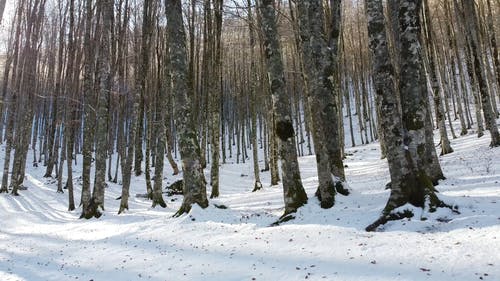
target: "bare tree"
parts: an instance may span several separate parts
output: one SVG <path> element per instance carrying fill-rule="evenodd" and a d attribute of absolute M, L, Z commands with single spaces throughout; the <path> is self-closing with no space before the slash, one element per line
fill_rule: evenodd
<path fill-rule="evenodd" d="M 384 20 L 382 0 L 365 0 L 366 12 L 368 18 L 369 44 L 372 55 L 372 62 L 377 106 L 380 108 L 381 126 L 387 147 L 387 156 L 391 181 L 391 194 L 380 218 L 366 228 L 367 231 L 372 231 L 388 221 L 413 216 L 410 212 L 394 212 L 394 209 L 408 203 L 423 208 L 427 203 L 432 212 L 438 207 L 449 207 L 436 197 L 435 190 L 424 169 L 415 161 L 408 147 L 409 146 L 406 125 L 398 107 L 397 92 L 394 80 L 394 69 L 391 63 Z"/>
<path fill-rule="evenodd" d="M 294 213 L 300 207 L 307 202 L 307 196 L 302 185 L 297 157 L 296 147 L 289 99 L 286 93 L 283 64 L 281 56 L 281 49 L 278 37 L 276 22 L 276 13 L 273 0 L 261 0 L 258 4 L 262 19 L 262 27 L 264 40 L 265 56 L 267 60 L 267 70 L 271 89 L 273 114 L 276 134 L 279 139 L 279 146 L 285 206 L 285 211 L 280 220 L 287 220 L 293 218 L 290 214 Z"/>
<path fill-rule="evenodd" d="M 194 203 L 205 209 L 208 205 L 205 182 L 200 159 L 200 150 L 192 115 L 193 110 L 187 82 L 188 74 L 186 39 L 182 16 L 182 8 L 180 0 L 166 0 L 166 9 L 169 57 L 171 65 L 171 72 L 173 87 L 172 92 L 174 99 L 174 111 L 175 123 L 179 137 L 179 147 L 183 165 L 183 189 L 184 197 L 182 205 L 176 214 L 179 215 L 189 211 Z"/>
<path fill-rule="evenodd" d="M 496 123 L 496 119 L 491 102 L 492 100 L 488 91 L 487 80 L 485 73 L 479 37 L 480 33 L 477 23 L 477 14 L 475 9 L 474 2 L 471 0 L 462 2 L 463 6 L 467 28 L 467 37 L 469 38 L 471 46 L 471 51 L 474 63 L 474 72 L 478 80 L 479 86 L 480 98 L 487 129 L 490 131 L 491 139 L 490 147 L 500 146 L 500 134 Z"/>

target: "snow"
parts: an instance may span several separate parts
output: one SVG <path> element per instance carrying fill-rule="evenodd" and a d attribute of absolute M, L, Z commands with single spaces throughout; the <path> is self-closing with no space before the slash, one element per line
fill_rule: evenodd
<path fill-rule="evenodd" d="M 28 162 L 25 184 L 28 188 L 18 197 L 0 194 L 0 280 L 280 280 L 465 280 L 500 280 L 500 148 L 488 148 L 490 141 L 488 134 L 481 138 L 471 134 L 450 141 L 455 153 L 439 157 L 447 179 L 438 185 L 439 195 L 446 203 L 459 206 L 460 215 L 443 208 L 432 214 L 416 208 L 414 218 L 389 222 L 376 232 L 365 232 L 364 228 L 377 219 L 390 193 L 384 189 L 389 179 L 386 160 L 380 160 L 378 143 L 347 149 L 346 172 L 347 182 L 352 192 L 348 197 L 337 195 L 334 208 L 323 210 L 314 195 L 317 184 L 315 161 L 313 155 L 299 158 L 303 182 L 309 197 L 309 203 L 298 211 L 295 219 L 275 227 L 270 226 L 283 212 L 282 188 L 270 185 L 270 172 L 261 173 L 264 189 L 253 193 L 253 162 L 221 165 L 221 197 L 213 200 L 207 210 L 194 206 L 190 214 L 176 218 L 172 217 L 182 201 L 181 196 L 165 197 L 168 207 L 151 209 L 151 202 L 133 195 L 146 192 L 144 177 L 134 177 L 131 188 L 130 210 L 121 215 L 117 215 L 121 185 L 110 183 L 106 190 L 105 211 L 101 219 L 79 220 L 81 209 L 67 212 L 67 194 L 57 194 L 55 180 L 43 178 L 44 167 L 33 168 Z M 170 170 L 165 170 L 165 184 L 175 182 Z M 75 179 L 80 175 L 82 160 L 78 159 L 79 165 L 74 168 Z M 80 197 L 80 184 L 75 180 L 77 205 Z M 216 208 L 214 204 L 228 206 L 227 210 Z M 0 164 L 5 155 L 0 152 Z"/>

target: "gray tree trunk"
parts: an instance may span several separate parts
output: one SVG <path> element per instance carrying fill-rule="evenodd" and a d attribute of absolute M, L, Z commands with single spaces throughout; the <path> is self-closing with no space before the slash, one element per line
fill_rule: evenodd
<path fill-rule="evenodd" d="M 92 34 L 91 36 L 93 12 L 92 5 L 92 0 L 86 0 L 85 9 L 85 30 L 84 41 L 85 59 L 83 84 L 84 100 L 84 121 L 83 144 L 83 156 L 82 179 L 83 180 L 81 197 L 82 211 L 81 218 L 91 219 L 94 215 L 98 217 L 101 215 L 95 212 L 96 207 L 91 197 L 90 182 L 90 176 L 92 161 L 92 149 L 94 141 L 94 137 L 95 115 L 94 111 L 95 101 L 95 97 L 93 81 L 94 65 L 94 55 L 92 43 Z"/>
<path fill-rule="evenodd" d="M 10 161 L 12 149 L 14 145 L 14 136 L 15 118 L 17 110 L 17 97 L 18 99 L 17 87 L 12 91 L 10 91 L 10 97 L 9 102 L 11 106 L 7 110 L 5 137 L 6 141 L 4 162 L 2 180 L 2 184 L 0 188 L 0 193 L 8 193 L 8 183 L 9 171 L 11 160 Z M 12 81 L 17 84 L 16 78 L 17 74 L 17 70 L 19 51 L 20 47 L 19 45 L 21 29 L 22 12 L 22 8 L 25 1 L 23 0 L 18 7 L 16 28 L 13 47 L 14 47 L 13 60 Z"/>
<path fill-rule="evenodd" d="M 304 62 L 304 67 L 307 84 L 308 102 L 312 110 L 311 111 L 312 122 L 311 126 L 316 158 L 319 185 L 317 195 L 321 202 L 322 208 L 329 208 L 333 206 L 335 198 L 334 178 L 331 172 L 330 162 L 326 144 L 328 138 L 334 138 L 325 134 L 327 123 L 333 121 L 327 119 L 334 102 L 330 91 L 323 85 L 323 81 L 328 78 L 324 77 L 325 72 L 323 71 L 321 62 L 328 56 L 328 52 L 325 37 L 323 30 L 323 20 L 322 10 L 319 9 L 320 1 L 309 0 L 297 2 L 300 34 L 302 55 Z"/>
<path fill-rule="evenodd" d="M 180 0 L 166 0 L 167 29 L 169 40 L 168 44 L 171 67 L 171 72 L 173 87 L 175 125 L 179 136 L 179 145 L 182 162 L 184 186 L 183 188 L 184 198 L 181 207 L 176 214 L 179 215 L 190 211 L 192 204 L 197 204 L 203 208 L 208 207 L 208 202 L 206 192 L 205 180 L 200 159 L 200 149 L 192 116 L 192 109 L 188 86 L 188 74 L 187 61 L 186 38 L 182 16 L 182 6 Z"/>
<path fill-rule="evenodd" d="M 6 0 L 0 0 L 0 24 L 1 24 L 3 17 L 4 12 L 6 3 Z"/>
<path fill-rule="evenodd" d="M 267 69 L 271 90 L 276 134 L 279 139 L 279 150 L 281 159 L 282 177 L 285 206 L 285 212 L 281 219 L 290 218 L 288 215 L 297 211 L 298 208 L 307 203 L 307 196 L 302 185 L 298 163 L 291 112 L 291 108 L 285 85 L 283 62 L 281 56 L 281 48 L 279 43 L 274 4 L 274 0 L 261 0 L 259 4 L 259 8 L 262 19 L 262 24 L 265 52 L 265 56 L 267 60 Z"/>
<path fill-rule="evenodd" d="M 216 0 L 214 3 L 214 17 L 215 29 L 213 33 L 214 38 L 212 39 L 213 49 L 212 72 L 213 76 L 209 82 L 210 90 L 210 103 L 212 122 L 212 128 L 211 133 L 212 137 L 211 144 L 211 152 L 212 156 L 211 167 L 211 181 L 210 181 L 212 188 L 210 198 L 215 198 L 219 196 L 219 176 L 220 154 L 220 131 L 221 109 L 221 101 L 222 91 L 221 87 L 222 65 L 221 56 L 222 58 L 222 44 L 221 40 L 222 24 L 222 0 Z"/>
<path fill-rule="evenodd" d="M 25 167 L 30 140 L 33 116 L 33 98 L 37 89 L 36 85 L 37 73 L 37 67 L 39 55 L 39 50 L 38 46 L 42 37 L 40 36 L 45 10 L 45 1 L 36 1 L 26 7 L 26 13 L 29 15 L 26 21 L 27 28 L 23 50 L 20 57 L 21 61 L 19 70 L 21 71 L 18 76 L 20 97 L 20 103 L 18 107 L 19 112 L 16 129 L 15 151 L 11 177 L 12 195 L 18 195 L 18 190 L 23 184 L 25 173 Z M 22 5 L 18 8 L 22 9 Z M 24 104 L 24 108 L 20 106 Z"/>
<path fill-rule="evenodd" d="M 109 102 L 112 81 L 111 72 L 111 49 L 113 28 L 112 24 L 114 15 L 114 7 L 113 0 L 103 0 L 100 2 L 102 15 L 102 35 L 99 53 L 99 67 L 98 72 L 99 90 L 97 110 L 96 144 L 95 159 L 95 179 L 92 197 L 93 201 L 96 205 L 96 214 L 100 212 L 98 209 L 104 210 L 104 197 L 106 182 L 106 178 L 107 142 Z"/>
<path fill-rule="evenodd" d="M 424 170 L 413 160 L 410 151 L 403 119 L 398 108 L 397 92 L 394 80 L 395 71 L 391 63 L 385 27 L 382 0 L 365 0 L 365 5 L 368 21 L 369 46 L 372 56 L 373 77 L 375 89 L 377 106 L 380 110 L 380 124 L 387 147 L 387 156 L 391 181 L 391 194 L 380 218 L 365 229 L 372 232 L 380 225 L 388 221 L 406 216 L 404 213 L 391 213 L 394 209 L 407 203 L 420 207 L 424 207 L 426 198 L 430 198 L 430 208 L 443 207 L 444 203 L 437 198 L 435 191 Z M 401 68 L 401 72 L 405 72 L 405 68 Z"/>
<path fill-rule="evenodd" d="M 331 93 L 332 97 L 331 107 L 327 109 L 327 117 L 329 121 L 324 131 L 331 131 L 326 143 L 332 174 L 341 181 L 345 181 L 345 175 L 343 159 L 344 138 L 342 133 L 343 129 L 342 110 L 341 108 L 342 100 L 340 92 L 339 69 L 339 45 L 341 33 L 341 25 L 342 19 L 341 15 L 342 9 L 341 4 L 341 0 L 330 0 L 332 19 L 330 27 L 330 33 L 328 45 L 330 49 L 330 53 L 326 52 L 325 59 L 322 66 L 325 75 L 328 79 L 323 80 L 324 86 Z M 348 191 L 336 183 L 336 190 L 343 195 L 347 195 Z"/>
<path fill-rule="evenodd" d="M 251 122 L 251 136 L 253 159 L 254 181 L 254 185 L 253 192 L 262 189 L 262 184 L 260 178 L 260 173 L 258 161 L 257 131 L 257 113 L 256 109 L 257 97 L 256 87 L 257 77 L 257 70 L 255 64 L 255 54 L 254 50 L 255 46 L 255 31 L 253 27 L 254 22 L 253 17 L 251 5 L 251 0 L 247 0 L 248 8 L 249 37 L 250 49 L 250 92 L 250 100 Z"/>
<path fill-rule="evenodd" d="M 433 33 L 432 26 L 430 18 L 430 13 L 427 0 L 424 0 L 424 12 L 426 32 L 426 38 L 428 46 L 427 50 L 426 55 L 429 65 L 428 69 L 430 77 L 431 83 L 431 88 L 433 95 L 434 104 L 436 112 L 436 121 L 437 121 L 440 134 L 441 155 L 444 155 L 453 152 L 448 136 L 445 123 L 445 115 L 443 103 L 442 101 L 441 90 L 437 74 L 437 56 L 435 43 L 433 41 Z"/>
<path fill-rule="evenodd" d="M 471 0 L 463 1 L 465 17 L 467 28 L 467 35 L 470 39 L 471 51 L 474 62 L 474 71 L 479 83 L 479 88 L 484 118 L 487 129 L 490 131 L 491 139 L 490 147 L 500 146 L 500 134 L 496 123 L 496 119 L 491 102 L 491 98 L 488 90 L 486 74 L 485 75 L 482 54 L 479 37 L 479 29 L 477 25 L 477 15 L 475 9 L 474 2 Z"/>
<path fill-rule="evenodd" d="M 402 110 L 402 115 L 405 131 L 405 143 L 408 147 L 414 160 L 420 168 L 424 170 L 434 184 L 437 184 L 438 180 L 444 178 L 434 147 L 431 120 L 427 110 L 428 106 L 427 91 L 423 67 L 422 53 L 420 39 L 421 29 L 419 16 L 421 5 L 421 0 L 399 0 L 399 9 L 400 51 L 400 72 L 399 87 Z"/>

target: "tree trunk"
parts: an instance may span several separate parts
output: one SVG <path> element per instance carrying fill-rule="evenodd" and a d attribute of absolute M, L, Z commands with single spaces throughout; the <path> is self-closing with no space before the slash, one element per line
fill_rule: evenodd
<path fill-rule="evenodd" d="M 203 173 L 200 158 L 200 149 L 192 116 L 193 109 L 192 109 L 188 86 L 187 50 L 186 49 L 186 37 L 183 24 L 182 13 L 182 6 L 180 0 L 168 0 L 166 4 L 167 30 L 169 39 L 168 43 L 173 87 L 174 107 L 174 114 L 176 121 L 176 127 L 179 137 L 179 145 L 182 161 L 184 186 L 183 188 L 184 198 L 181 207 L 176 214 L 177 216 L 190 211 L 192 204 L 197 203 L 201 208 L 206 208 L 208 204 L 206 193 L 205 179 Z"/>
<path fill-rule="evenodd" d="M 84 101 L 84 121 L 83 144 L 83 164 L 82 177 L 83 181 L 82 186 L 82 193 L 81 197 L 82 211 L 81 218 L 91 219 L 94 215 L 99 218 L 100 214 L 96 212 L 96 207 L 91 197 L 90 182 L 90 176 L 92 161 L 92 149 L 94 141 L 95 111 L 94 113 L 95 103 L 95 97 L 93 81 L 94 67 L 94 55 L 91 30 L 92 30 L 92 21 L 93 15 L 92 0 L 86 0 L 85 9 L 85 30 L 84 41 L 85 59 L 83 83 Z"/>
<path fill-rule="evenodd" d="M 326 145 L 326 140 L 331 137 L 326 136 L 326 127 L 328 122 L 333 122 L 327 117 L 331 117 L 330 112 L 333 106 L 333 99 L 330 92 L 323 84 L 325 72 L 323 70 L 321 61 L 325 59 L 328 55 L 325 37 L 323 30 L 322 11 L 319 7 L 320 3 L 315 1 L 301 1 L 297 3 L 301 43 L 301 49 L 303 54 L 305 75 L 307 76 L 307 88 L 308 98 L 311 110 L 313 124 L 312 125 L 313 141 L 315 146 L 315 150 L 319 185 L 317 195 L 321 202 L 322 208 L 329 208 L 333 206 L 335 198 L 334 178 L 332 177 L 329 157 Z"/>
<path fill-rule="evenodd" d="M 439 180 L 444 178 L 434 149 L 434 145 L 432 137 L 432 126 L 430 118 L 427 111 L 428 106 L 427 95 L 427 90 L 423 68 L 422 53 L 420 39 L 421 28 L 419 16 L 421 5 L 421 0 L 400 0 L 399 5 L 399 17 L 400 39 L 401 48 L 400 53 L 400 72 L 399 87 L 402 109 L 402 118 L 405 130 L 405 143 L 408 147 L 413 159 L 418 167 L 422 168 L 435 185 Z"/>
<path fill-rule="evenodd" d="M 427 50 L 426 55 L 429 65 L 429 69 L 428 69 L 430 77 L 435 109 L 436 111 L 436 121 L 437 121 L 440 134 L 441 155 L 444 155 L 453 152 L 448 136 L 445 123 L 445 116 L 444 109 L 442 101 L 441 92 L 441 88 L 439 84 L 437 73 L 437 58 L 436 47 L 434 42 L 432 26 L 430 18 L 430 11 L 428 5 L 429 5 L 427 0 L 424 0 L 424 12 L 423 14 L 425 18 L 424 24 L 425 28 L 425 33 L 428 47 Z"/>
<path fill-rule="evenodd" d="M 210 198 L 215 198 L 219 196 L 219 174 L 220 152 L 220 131 L 221 109 L 221 102 L 222 90 L 221 85 L 222 77 L 222 64 L 221 60 L 222 54 L 222 44 L 221 40 L 222 26 L 222 0 L 216 0 L 214 3 L 214 17 L 215 29 L 211 35 L 215 37 L 211 40 L 213 49 L 212 71 L 211 73 L 213 74 L 209 83 L 211 116 L 212 120 L 212 128 L 211 133 L 212 137 L 211 142 L 211 152 L 212 156 L 211 169 L 211 181 L 210 181 L 212 188 Z"/>
<path fill-rule="evenodd" d="M 298 163 L 291 112 L 290 104 L 288 98 L 285 85 L 283 64 L 281 56 L 281 50 L 278 36 L 274 4 L 273 0 L 260 0 L 259 7 L 262 19 L 262 26 L 265 50 L 265 56 L 267 60 L 267 70 L 271 89 L 273 104 L 273 113 L 275 120 L 275 130 L 276 134 L 279 139 L 279 147 L 281 162 L 285 207 L 285 212 L 281 219 L 290 219 L 289 214 L 296 212 L 298 208 L 307 203 L 307 196 L 302 185 Z"/>
<path fill-rule="evenodd" d="M 262 184 L 260 180 L 260 173 L 258 161 L 257 131 L 257 116 L 256 107 L 257 99 L 256 84 L 257 78 L 256 74 L 257 72 L 255 64 L 255 55 L 254 51 L 255 45 L 255 31 L 253 27 L 254 22 L 253 17 L 251 5 L 251 0 L 247 0 L 248 8 L 248 13 L 250 53 L 250 82 L 250 100 L 251 122 L 251 130 L 252 134 L 251 136 L 253 159 L 254 181 L 254 187 L 252 191 L 254 192 L 262 189 Z"/>
<path fill-rule="evenodd" d="M 390 220 L 412 215 L 401 213 L 393 213 L 394 209 L 407 203 L 420 207 L 424 207 L 426 198 L 430 198 L 430 208 L 445 206 L 436 196 L 435 191 L 424 170 L 413 159 L 409 149 L 410 144 L 407 135 L 404 119 L 399 112 L 396 87 L 394 81 L 394 69 L 391 63 L 384 23 L 382 0 L 365 0 L 365 4 L 368 22 L 369 45 L 372 55 L 373 74 L 377 105 L 380 109 L 380 123 L 387 148 L 387 156 L 391 181 L 391 194 L 380 218 L 365 229 L 370 232 Z M 406 70 L 402 66 L 402 76 Z M 402 57 L 402 62 L 406 58 Z"/>
<path fill-rule="evenodd" d="M 0 0 L 0 24 L 1 24 L 5 8 L 6 2 L 6 0 Z"/>
<path fill-rule="evenodd" d="M 109 103 L 112 82 L 111 71 L 111 50 L 113 26 L 114 9 L 113 0 L 104 0 L 100 2 L 102 15 L 102 35 L 99 53 L 98 72 L 99 86 L 99 90 L 97 110 L 96 138 L 95 167 L 95 179 L 92 197 L 93 201 L 96 205 L 96 213 L 99 217 L 99 207 L 104 211 L 104 196 L 106 184 L 106 166 L 108 142 L 107 142 Z"/>
<path fill-rule="evenodd" d="M 500 134 L 496 122 L 496 118 L 492 107 L 490 93 L 489 95 L 486 76 L 484 72 L 483 58 L 480 56 L 482 54 L 479 37 L 479 29 L 477 25 L 477 16 L 474 5 L 474 1 L 470 0 L 471 1 L 464 1 L 463 4 L 467 29 L 467 35 L 470 39 L 471 51 L 474 62 L 474 71 L 478 80 L 483 113 L 487 129 L 490 131 L 491 139 L 490 147 L 500 146 Z"/>

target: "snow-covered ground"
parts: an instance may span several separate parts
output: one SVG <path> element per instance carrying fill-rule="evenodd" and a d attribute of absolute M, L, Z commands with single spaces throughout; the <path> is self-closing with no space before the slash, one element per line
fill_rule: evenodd
<path fill-rule="evenodd" d="M 419 214 L 412 219 L 388 223 L 377 232 L 367 233 L 364 228 L 378 218 L 389 194 L 384 188 L 388 178 L 386 160 L 380 160 L 378 143 L 347 149 L 346 174 L 352 193 L 349 197 L 338 196 L 332 209 L 322 210 L 313 195 L 317 184 L 315 160 L 312 156 L 299 158 L 303 181 L 310 202 L 298 212 L 296 219 L 276 227 L 269 227 L 283 212 L 282 188 L 269 186 L 269 172 L 261 174 L 264 190 L 252 193 L 253 177 L 251 161 L 244 164 L 229 164 L 221 166 L 221 197 L 212 201 L 208 209 L 194 207 L 190 214 L 177 218 L 171 218 L 182 202 L 181 196 L 166 197 L 168 208 L 150 208 L 151 203 L 142 198 L 131 197 L 129 212 L 117 216 L 121 185 L 112 184 L 106 189 L 105 214 L 99 219 L 79 220 L 80 208 L 73 212 L 67 212 L 67 194 L 57 194 L 55 181 L 43 178 L 45 167 L 28 167 L 25 185 L 29 188 L 18 197 L 0 194 L 0 280 L 295 280 L 465 280 L 500 280 L 500 148 L 489 149 L 489 137 L 487 132 L 481 139 L 472 134 L 451 141 L 455 152 L 440 158 L 446 178 L 438 187 L 442 199 L 459 207 L 460 215 L 444 209 L 432 214 Z M 133 179 L 131 194 L 144 193 L 146 188 L 143 177 Z M 169 171 L 165 171 L 165 183 L 174 181 Z M 77 183 L 76 198 L 79 203 L 81 185 Z M 214 203 L 226 205 L 227 209 L 214 208 Z M 75 177 L 80 176 L 80 165 L 75 167 Z M 4 155 L 2 151 L 0 158 L 2 164 Z"/>

